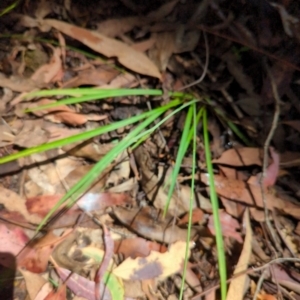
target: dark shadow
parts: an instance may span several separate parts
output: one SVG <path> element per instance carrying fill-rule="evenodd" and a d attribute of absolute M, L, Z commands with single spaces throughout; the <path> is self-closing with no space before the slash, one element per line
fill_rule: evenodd
<path fill-rule="evenodd" d="M 0 293 L 1 297 L 0 298 L 3 300 L 10 300 L 14 299 L 14 284 L 16 272 L 16 263 L 15 256 L 14 256 L 10 253 L 4 252 L 0 252 Z M 2 263 L 6 265 L 4 267 Z"/>

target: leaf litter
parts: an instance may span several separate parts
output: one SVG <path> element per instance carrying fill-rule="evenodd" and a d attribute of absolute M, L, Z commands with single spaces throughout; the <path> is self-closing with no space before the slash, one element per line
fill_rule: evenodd
<path fill-rule="evenodd" d="M 61 98 L 25 99 L 26 93 L 42 89 L 78 87 L 117 88 L 158 87 L 168 93 L 197 81 L 190 91 L 200 97 L 206 94 L 213 102 L 209 124 L 216 187 L 220 205 L 220 215 L 230 281 L 227 299 L 299 299 L 299 236 L 300 232 L 299 149 L 299 57 L 296 53 L 299 36 L 299 9 L 294 0 L 274 4 L 266 1 L 260 7 L 255 3 L 204 2 L 158 1 L 155 5 L 116 0 L 109 3 L 95 2 L 88 7 L 78 3 L 54 1 L 52 6 L 46 1 L 21 3 L 11 12 L 1 16 L 1 28 L 3 35 L 0 40 L 0 79 L 1 97 L 0 150 L 1 156 L 56 140 L 138 115 L 148 110 L 147 101 L 153 107 L 166 104 L 168 97 L 162 99 L 131 96 L 57 107 L 26 113 L 24 109 L 47 103 L 54 103 Z M 161 217 L 168 197 L 168 179 L 173 169 L 185 117 L 183 113 L 172 119 L 142 145 L 130 152 L 124 151 L 95 181 L 93 185 L 72 208 L 62 206 L 54 220 L 36 236 L 35 228 L 60 198 L 132 129 L 131 125 L 86 141 L 66 146 L 1 165 L 0 247 L 2 272 L 15 271 L 0 293 L 14 299 L 19 295 L 33 299 L 95 299 L 100 295 L 107 299 L 124 298 L 177 299 L 179 294 L 178 280 L 182 273 L 185 254 L 189 257 L 184 295 L 193 299 L 203 296 L 218 299 L 218 271 L 215 242 L 215 230 L 209 198 L 210 190 L 199 124 L 197 147 L 197 177 L 195 191 L 190 189 L 192 153 L 188 151 L 182 164 L 167 216 Z M 274 82 L 280 99 L 280 119 L 273 134 L 267 157 L 263 156 L 266 137 L 271 128 L 275 105 Z M 243 144 L 219 116 L 223 114 L 235 123 L 250 140 L 252 146 Z M 191 242 L 186 243 L 189 203 L 194 193 Z M 265 221 L 265 207 L 270 212 L 269 218 L 276 235 L 272 238 Z M 208 35 L 209 63 L 205 70 L 206 53 L 203 32 Z M 54 290 L 49 282 L 56 282 L 60 287 Z M 8 1 L 2 1 L 0 9 L 8 5 Z M 268 67 L 260 62 L 268 57 Z M 263 160 L 267 159 L 267 167 L 263 170 Z M 273 75 L 267 77 L 267 67 Z"/>

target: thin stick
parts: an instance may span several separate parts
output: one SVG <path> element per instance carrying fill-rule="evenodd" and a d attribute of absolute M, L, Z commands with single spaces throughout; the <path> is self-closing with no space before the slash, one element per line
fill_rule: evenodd
<path fill-rule="evenodd" d="M 253 300 L 256 300 L 259 293 L 265 277 L 267 273 L 268 270 L 266 268 L 262 273 L 257 283 L 256 289 L 253 297 Z"/>
<path fill-rule="evenodd" d="M 203 34 L 205 43 L 206 55 L 206 59 L 204 67 L 203 72 L 199 79 L 180 88 L 179 91 L 181 91 L 185 89 L 189 88 L 202 82 L 205 77 L 207 73 L 209 62 L 209 48 L 207 36 L 205 31 L 203 31 Z"/>
<path fill-rule="evenodd" d="M 262 175 L 259 182 L 261 189 L 262 198 L 264 209 L 265 218 L 266 224 L 268 228 L 272 238 L 275 245 L 277 244 L 274 231 L 271 225 L 268 214 L 267 200 L 266 199 L 265 192 L 263 184 L 264 179 L 266 176 L 266 172 L 268 165 L 268 152 L 270 144 L 276 130 L 279 118 L 280 112 L 280 100 L 276 84 L 273 75 L 270 70 L 269 67 L 265 61 L 265 67 L 271 82 L 272 90 L 275 102 L 275 109 L 273 119 L 269 133 L 264 144 L 262 172 Z"/>

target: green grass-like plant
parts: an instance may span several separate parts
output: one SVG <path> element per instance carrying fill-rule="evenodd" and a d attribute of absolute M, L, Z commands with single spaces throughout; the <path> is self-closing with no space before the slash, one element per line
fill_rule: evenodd
<path fill-rule="evenodd" d="M 13 3 L 2 10 L 0 12 L 0 17 L 1 17 L 6 14 L 10 13 L 12 10 L 16 8 L 20 1 L 18 0 L 14 2 Z"/>
<path fill-rule="evenodd" d="M 129 133 L 109 152 L 77 183 L 66 193 L 50 211 L 38 226 L 37 231 L 44 227 L 61 205 L 66 204 L 70 206 L 91 186 L 94 181 L 117 157 L 120 153 L 129 148 L 133 149 L 139 145 L 165 122 L 171 117 L 183 110 L 187 110 L 187 114 L 176 160 L 169 183 L 168 202 L 165 209 L 165 213 L 167 212 L 170 200 L 176 184 L 182 161 L 191 145 L 193 161 L 192 170 L 191 190 L 194 191 L 195 184 L 196 162 L 196 148 L 197 126 L 202 120 L 203 126 L 203 131 L 207 168 L 210 181 L 210 195 L 212 203 L 217 247 L 222 299 L 225 300 L 226 296 L 226 270 L 225 255 L 219 217 L 218 206 L 218 201 L 214 185 L 212 164 L 209 145 L 207 118 L 207 109 L 210 105 L 209 99 L 195 99 L 190 94 L 176 93 L 170 93 L 171 100 L 169 103 L 136 116 L 91 130 L 86 132 L 18 152 L 0 159 L 1 164 L 33 154 L 81 141 L 133 124 L 135 125 Z M 142 95 L 147 96 L 162 96 L 163 91 L 154 89 L 119 89 L 103 90 L 95 88 L 78 88 L 74 89 L 64 89 L 41 91 L 28 94 L 26 98 L 53 96 L 67 96 L 70 97 L 50 104 L 28 109 L 27 112 L 54 107 L 61 105 L 75 104 L 87 101 L 104 99 L 113 97 L 132 96 Z M 190 239 L 191 229 L 192 204 L 194 200 L 194 196 L 191 192 L 191 202 L 189 214 L 190 220 L 188 227 L 187 248 L 187 254 Z M 235 126 L 231 126 L 236 134 L 243 137 Z M 223 120 L 229 124 L 229 121 L 220 113 L 216 112 Z M 183 296 L 183 284 L 180 293 L 180 300 Z M 187 266 L 188 258 L 186 255 L 185 270 Z M 184 282 L 186 271 L 183 272 L 183 281 Z M 165 116 L 167 112 L 172 112 Z"/>

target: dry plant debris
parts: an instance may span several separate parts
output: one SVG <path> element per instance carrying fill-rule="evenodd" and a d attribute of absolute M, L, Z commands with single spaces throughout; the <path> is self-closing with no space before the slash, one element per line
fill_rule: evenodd
<path fill-rule="evenodd" d="M 212 102 L 208 126 L 211 139 L 210 149 L 213 155 L 214 178 L 220 206 L 219 213 L 224 241 L 229 279 L 227 299 L 300 299 L 300 202 L 299 178 L 300 156 L 299 140 L 300 130 L 299 80 L 300 7 L 296 0 L 269 1 L 206 1 L 140 1 L 126 0 L 100 1 L 19 1 L 12 11 L 5 11 L 14 1 L 5 0 L 0 3 L 0 111 L 0 156 L 61 139 L 134 116 L 169 102 L 168 92 L 186 89 L 196 97 L 208 96 Z M 34 230 L 60 198 L 124 137 L 134 127 L 128 126 L 83 142 L 61 147 L 0 165 L 0 294 L 2 299 L 178 299 L 185 255 L 189 257 L 183 299 L 219 299 L 219 281 L 212 208 L 209 198 L 210 191 L 201 134 L 201 123 L 198 128 L 196 189 L 191 189 L 192 154 L 189 150 L 183 160 L 167 216 L 161 217 L 168 198 L 167 184 L 174 166 L 186 113 L 182 111 L 171 119 L 135 150 L 122 152 L 108 168 L 95 179 L 94 185 L 71 207 L 61 206 L 56 217 L 38 235 Z M 112 98 L 73 105 L 64 105 L 26 113 L 24 109 L 54 103 L 62 97 L 44 97 L 38 100 L 25 98 L 26 93 L 43 89 L 79 87 L 116 88 L 161 88 L 165 95 L 160 98 L 132 97 Z M 218 116 L 222 114 L 231 120 L 251 142 L 247 147 Z M 193 207 L 191 241 L 186 241 L 189 205 Z M 194 203 L 189 204 L 192 193 L 196 196 Z"/>

